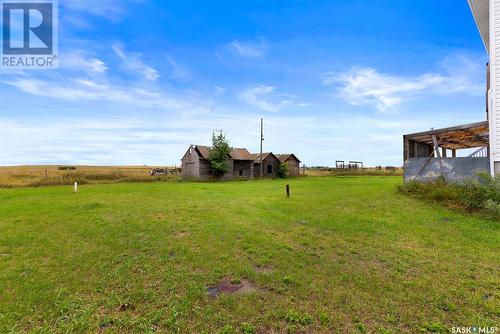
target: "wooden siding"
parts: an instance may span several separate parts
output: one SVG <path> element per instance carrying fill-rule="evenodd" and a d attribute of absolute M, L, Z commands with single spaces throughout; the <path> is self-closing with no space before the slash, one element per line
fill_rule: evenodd
<path fill-rule="evenodd" d="M 278 170 L 280 162 L 279 161 L 273 154 L 269 154 L 263 161 L 263 177 L 268 178 L 277 178 L 278 176 Z M 260 176 L 260 163 L 254 163 L 254 174 L 255 178 L 259 178 Z M 268 173 L 269 169 L 267 168 L 272 168 L 272 173 Z"/>
<path fill-rule="evenodd" d="M 240 178 L 245 179 L 249 179 L 253 178 L 253 162 L 251 161 L 250 161 L 237 160 L 233 161 L 233 178 L 237 179 Z"/>
<path fill-rule="evenodd" d="M 433 146 L 426 143 L 423 143 L 408 139 L 404 135 L 404 162 L 412 158 L 423 157 L 427 158 L 434 155 L 434 151 Z"/>
<path fill-rule="evenodd" d="M 221 180 L 232 180 L 234 177 L 234 163 L 233 159 L 228 159 L 227 164 L 228 162 L 229 169 L 228 167 L 228 172 L 225 173 L 221 178 Z"/>
<path fill-rule="evenodd" d="M 289 173 L 288 171 L 289 176 L 298 176 L 300 173 L 300 163 L 293 155 L 285 161 L 288 163 Z"/>
<path fill-rule="evenodd" d="M 202 158 L 196 150 L 195 146 L 191 146 L 187 151 L 181 160 L 182 164 L 182 179 L 191 179 L 208 180 L 210 176 L 210 164 L 206 159 Z"/>
<path fill-rule="evenodd" d="M 200 158 L 198 154 L 192 145 L 186 152 L 184 156 L 183 156 L 181 160 L 182 164 L 182 179 L 196 179 L 200 178 Z"/>
<path fill-rule="evenodd" d="M 189 148 L 181 159 L 182 165 L 182 178 L 187 180 L 192 179 L 196 179 L 205 181 L 213 179 L 214 176 L 211 170 L 209 161 L 202 157 L 200 153 L 196 150 L 198 149 L 194 145 Z M 247 160 L 234 160 L 230 157 L 227 161 L 229 168 L 228 172 L 221 176 L 220 180 L 231 180 L 237 178 L 249 179 L 253 178 L 253 161 Z"/>

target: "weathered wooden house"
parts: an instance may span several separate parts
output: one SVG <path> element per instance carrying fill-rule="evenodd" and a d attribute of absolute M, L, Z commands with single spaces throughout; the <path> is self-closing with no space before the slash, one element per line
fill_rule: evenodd
<path fill-rule="evenodd" d="M 301 161 L 293 154 L 278 154 L 277 157 L 281 164 L 282 163 L 287 163 L 288 165 L 288 170 L 289 168 L 288 175 L 291 176 L 298 176 L 300 173 L 300 163 Z"/>
<path fill-rule="evenodd" d="M 278 171 L 280 162 L 276 156 L 272 152 L 262 153 L 262 160 L 260 155 L 261 154 L 251 154 L 254 159 L 254 177 L 259 179 L 260 175 L 260 166 L 262 161 L 262 169 L 263 177 L 270 178 L 274 178 L 278 177 Z"/>
<path fill-rule="evenodd" d="M 210 168 L 210 164 L 208 160 L 209 154 L 209 149 L 207 146 L 197 145 L 191 145 L 182 158 L 182 177 L 185 179 L 190 179 L 209 180 L 215 176 Z M 250 153 L 244 148 L 235 148 L 230 153 L 228 157 L 229 171 L 220 178 L 223 180 L 229 180 L 237 178 L 250 179 L 254 177 L 254 159 Z"/>
<path fill-rule="evenodd" d="M 246 148 L 234 148 L 228 156 L 229 171 L 224 174 L 220 179 L 222 180 L 241 179 L 251 179 L 260 177 L 260 169 L 261 159 L 260 154 L 251 154 Z M 209 180 L 216 177 L 210 167 L 209 158 L 209 147 L 201 145 L 191 145 L 182 158 L 182 175 L 183 179 L 188 179 Z M 274 178 L 278 177 L 280 163 L 287 163 L 289 167 L 289 176 L 298 176 L 300 173 L 300 160 L 293 154 L 285 154 L 275 155 L 270 152 L 262 154 L 263 177 L 270 178 Z"/>

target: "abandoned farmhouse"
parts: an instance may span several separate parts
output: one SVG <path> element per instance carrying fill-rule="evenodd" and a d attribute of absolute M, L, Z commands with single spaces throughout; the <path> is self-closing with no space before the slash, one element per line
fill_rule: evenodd
<path fill-rule="evenodd" d="M 261 163 L 262 165 L 263 177 L 270 178 L 274 178 L 278 177 L 278 171 L 280 163 L 288 163 L 288 176 L 295 176 L 299 175 L 300 169 L 300 160 L 293 154 L 280 154 L 276 155 L 272 153 L 252 154 L 246 148 L 234 148 L 230 153 L 227 160 L 229 167 L 229 171 L 222 176 L 221 180 L 242 179 L 251 179 L 260 177 Z M 190 179 L 209 180 L 213 175 L 210 167 L 209 156 L 209 147 L 200 145 L 191 145 L 182 158 L 182 177 L 185 179 Z"/>

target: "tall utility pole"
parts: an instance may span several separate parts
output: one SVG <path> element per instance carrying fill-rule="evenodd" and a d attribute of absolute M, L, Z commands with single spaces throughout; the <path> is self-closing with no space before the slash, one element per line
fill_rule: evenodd
<path fill-rule="evenodd" d="M 261 117 L 261 121 L 260 138 L 260 174 L 260 178 L 264 177 L 263 176 L 263 165 L 262 161 L 263 151 L 263 143 L 264 139 L 263 132 L 263 120 Z"/>

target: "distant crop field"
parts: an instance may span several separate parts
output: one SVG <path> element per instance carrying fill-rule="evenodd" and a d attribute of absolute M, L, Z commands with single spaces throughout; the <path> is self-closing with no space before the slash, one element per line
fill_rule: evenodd
<path fill-rule="evenodd" d="M 449 333 L 453 326 L 498 326 L 500 315 L 500 231 L 498 222 L 460 213 L 400 194 L 397 190 L 401 177 L 306 177 L 286 180 L 214 183 L 165 182 L 82 185 L 76 194 L 70 186 L 0 189 L 0 333 L 374 333 Z M 290 184 L 291 198 L 285 196 L 285 184 Z"/>
<path fill-rule="evenodd" d="M 0 188 L 23 187 L 34 187 L 54 185 L 70 185 L 76 181 L 80 184 L 110 183 L 127 182 L 141 182 L 164 181 L 178 178 L 174 167 L 169 167 L 172 171 L 172 175 L 159 175 L 151 176 L 150 171 L 157 166 L 52 166 L 24 166 L 0 167 Z"/>

